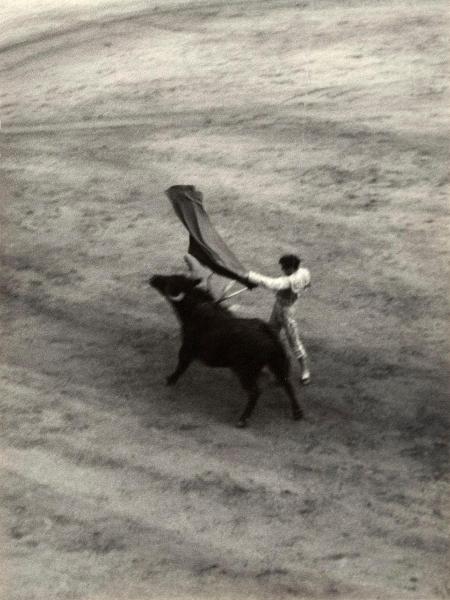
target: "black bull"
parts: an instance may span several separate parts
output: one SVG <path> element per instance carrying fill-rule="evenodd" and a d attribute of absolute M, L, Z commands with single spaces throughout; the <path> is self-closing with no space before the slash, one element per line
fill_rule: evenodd
<path fill-rule="evenodd" d="M 230 368 L 237 376 L 248 397 L 248 402 L 238 422 L 238 426 L 245 427 L 255 407 L 260 394 L 258 383 L 258 377 L 265 365 L 269 368 L 290 399 L 293 419 L 297 420 L 302 418 L 302 412 L 289 377 L 290 367 L 288 356 L 277 334 L 269 324 L 260 319 L 238 318 L 227 309 L 217 303 L 209 293 L 198 287 L 200 280 L 180 275 L 154 275 L 148 282 L 169 301 L 180 322 L 182 330 L 182 343 L 179 353 L 178 365 L 173 373 L 167 377 L 167 385 L 173 385 L 186 370 L 192 361 L 196 359 L 211 367 Z"/>

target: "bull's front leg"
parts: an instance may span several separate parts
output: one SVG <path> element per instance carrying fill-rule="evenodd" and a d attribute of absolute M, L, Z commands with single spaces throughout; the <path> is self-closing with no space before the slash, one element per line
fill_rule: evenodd
<path fill-rule="evenodd" d="M 180 377 L 187 369 L 193 360 L 194 356 L 191 347 L 185 344 L 183 344 L 180 349 L 179 353 L 178 362 L 177 366 L 174 372 L 165 379 L 168 386 L 173 385 L 177 382 Z"/>

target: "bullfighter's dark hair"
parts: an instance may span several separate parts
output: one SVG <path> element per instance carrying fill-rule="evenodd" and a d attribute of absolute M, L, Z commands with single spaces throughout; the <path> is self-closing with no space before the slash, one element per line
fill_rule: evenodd
<path fill-rule="evenodd" d="M 282 256 L 279 260 L 279 265 L 280 263 L 281 267 L 289 269 L 293 268 L 293 269 L 297 270 L 301 263 L 301 259 L 296 255 L 292 254 L 287 254 Z"/>

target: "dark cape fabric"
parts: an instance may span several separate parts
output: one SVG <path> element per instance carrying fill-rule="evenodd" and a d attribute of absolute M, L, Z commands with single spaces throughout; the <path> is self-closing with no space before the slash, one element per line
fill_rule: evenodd
<path fill-rule="evenodd" d="M 231 251 L 212 225 L 203 205 L 203 194 L 192 185 L 175 185 L 166 190 L 166 194 L 170 200 L 175 212 L 189 233 L 189 245 L 188 252 L 202 264 L 218 275 L 241 282 L 245 285 L 248 271 Z"/>

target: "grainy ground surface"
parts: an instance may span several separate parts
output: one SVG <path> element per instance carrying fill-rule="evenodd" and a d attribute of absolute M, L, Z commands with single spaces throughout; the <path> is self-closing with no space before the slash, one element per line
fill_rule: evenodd
<path fill-rule="evenodd" d="M 0 107 L 2 116 L 1 265 L 1 457 L 3 466 L 0 507 L 3 597 L 8 600 L 283 599 L 287 598 L 448 599 L 448 382 L 448 115 L 445 95 L 448 23 L 445 2 L 284 1 L 186 2 L 3 0 Z M 164 387 L 164 377 L 175 364 L 179 328 L 167 305 L 145 284 L 149 272 L 179 270 L 187 240 L 162 191 L 174 183 L 193 183 L 204 192 L 206 206 L 217 228 L 248 267 L 274 274 L 279 253 L 298 249 L 313 273 L 313 287 L 299 307 L 300 326 L 312 358 L 314 385 L 299 390 L 307 418 L 301 424 L 290 421 L 288 403 L 266 376 L 263 395 L 248 431 L 233 428 L 245 399 L 230 373 L 194 366 L 173 390 Z M 268 317 L 272 296 L 258 289 L 241 297 L 241 313 Z"/>

